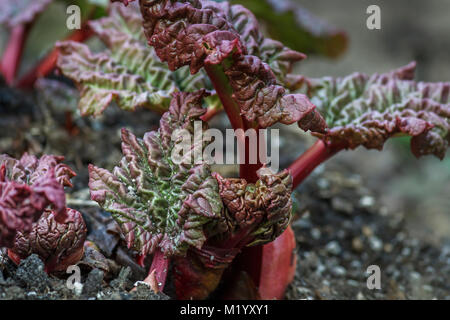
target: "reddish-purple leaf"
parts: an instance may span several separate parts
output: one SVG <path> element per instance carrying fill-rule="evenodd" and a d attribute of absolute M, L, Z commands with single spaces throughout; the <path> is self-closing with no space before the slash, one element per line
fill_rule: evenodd
<path fill-rule="evenodd" d="M 36 221 L 47 207 L 51 205 L 53 207 L 59 221 L 62 222 L 66 218 L 64 186 L 71 186 L 70 180 L 75 174 L 69 167 L 61 163 L 63 157 L 50 156 L 45 155 L 39 159 L 32 155 L 24 154 L 19 161 L 6 155 L 0 155 L 0 246 L 5 246 L 10 247 L 17 231 L 29 232 L 31 228 L 32 223 Z"/>
<path fill-rule="evenodd" d="M 271 40 L 265 40 L 259 32 L 256 20 L 252 14 L 241 6 L 231 6 L 225 2 L 221 3 L 205 0 L 194 0 L 187 2 L 164 0 L 153 1 L 141 0 L 140 4 L 144 22 L 144 29 L 150 45 L 154 47 L 161 60 L 167 62 L 172 71 L 189 64 L 192 73 L 198 72 L 202 67 L 214 65 L 222 68 L 233 90 L 233 97 L 240 108 L 241 113 L 248 122 L 256 121 L 262 127 L 267 127 L 277 122 L 288 124 L 296 122 L 304 129 L 322 133 L 325 129 L 325 123 L 313 104 L 302 94 L 289 94 L 285 88 L 277 83 L 285 81 L 282 76 L 291 69 L 293 62 L 300 60 L 305 56 L 285 48 L 278 42 Z M 270 66 L 270 59 L 277 57 L 277 66 L 278 80 Z M 265 63 L 262 59 L 269 59 Z M 237 31 L 233 22 L 236 22 Z"/>
<path fill-rule="evenodd" d="M 292 206 L 291 194 L 292 190 L 292 178 L 287 169 L 275 175 L 269 168 L 262 168 L 257 172 L 259 179 L 255 184 L 247 183 L 244 179 L 224 178 L 216 173 L 214 175 L 218 182 L 220 195 L 227 211 L 226 217 L 229 228 L 229 237 L 232 238 L 242 230 L 246 230 L 248 233 L 245 237 L 245 245 L 248 246 L 269 243 L 282 234 L 287 227 L 291 218 Z"/>
<path fill-rule="evenodd" d="M 326 135 L 318 135 L 327 142 L 340 147 L 353 149 L 361 145 L 367 148 L 381 149 L 388 138 L 403 135 L 412 136 L 411 143 L 411 151 L 418 157 L 423 155 L 432 154 L 442 159 L 445 155 L 450 139 L 450 83 L 440 82 L 436 83 L 416 82 L 412 80 L 414 76 L 415 62 L 407 66 L 385 74 L 376 74 L 371 76 L 359 73 L 355 73 L 343 78 L 303 79 L 302 88 L 325 117 L 330 128 Z"/>
<path fill-rule="evenodd" d="M 19 231 L 16 236 L 13 247 L 9 250 L 8 254 L 18 264 L 20 260 L 25 258 L 32 254 L 38 254 L 45 264 L 47 272 L 64 271 L 70 265 L 76 264 L 83 257 L 83 247 L 87 232 L 87 228 L 80 212 L 67 207 L 66 212 L 67 217 L 64 223 L 59 223 L 55 218 L 54 213 L 49 210 L 45 211 L 37 222 L 33 226 L 30 232 L 23 232 Z"/>

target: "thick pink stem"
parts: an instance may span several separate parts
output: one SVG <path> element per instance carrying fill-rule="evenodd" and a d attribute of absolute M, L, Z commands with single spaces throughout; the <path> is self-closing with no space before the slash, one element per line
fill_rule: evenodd
<path fill-rule="evenodd" d="M 149 275 L 155 272 L 156 284 L 159 290 L 159 291 L 163 291 L 166 282 L 170 259 L 164 255 L 164 254 L 161 250 L 157 250 L 154 254 L 151 266 L 149 271 Z"/>
<path fill-rule="evenodd" d="M 227 114 L 233 129 L 237 130 L 238 129 L 246 130 L 252 128 L 257 130 L 258 144 L 261 137 L 258 132 L 256 124 L 247 122 L 242 118 L 239 107 L 233 97 L 233 91 L 229 83 L 229 81 L 221 66 L 213 65 L 206 65 L 205 69 L 223 105 L 224 109 Z M 249 156 L 250 147 L 248 141 L 238 141 L 245 145 L 245 154 L 246 156 L 245 163 L 240 165 L 240 177 L 245 179 L 249 182 L 256 182 L 257 178 L 256 172 L 262 165 L 261 163 L 249 164 L 247 160 Z"/>
<path fill-rule="evenodd" d="M 213 118 L 217 115 L 224 111 L 224 109 L 223 108 L 211 107 L 212 108 L 208 108 L 207 112 L 201 117 L 201 121 L 202 120 L 206 122 L 207 122 Z"/>
<path fill-rule="evenodd" d="M 318 141 L 290 165 L 288 169 L 293 177 L 293 189 L 295 189 L 305 178 L 309 176 L 312 171 L 319 165 L 334 155 L 342 149 L 338 147 L 328 146 L 321 140 Z"/>
<path fill-rule="evenodd" d="M 205 69 L 223 105 L 224 109 L 227 114 L 233 129 L 244 129 L 244 122 L 240 114 L 240 109 L 236 102 L 232 96 L 232 89 L 222 67 L 217 65 L 206 65 Z"/>
<path fill-rule="evenodd" d="M 296 250 L 296 242 L 295 235 L 290 225 L 281 235 L 272 242 L 264 245 L 261 258 L 262 264 L 260 268 L 259 289 L 260 296 L 262 300 L 283 299 L 287 287 L 292 281 L 295 275 L 297 258 Z"/>
<path fill-rule="evenodd" d="M 6 81 L 9 85 L 13 84 L 19 67 L 25 44 L 29 29 L 29 25 L 18 25 L 12 29 L 10 37 L 5 51 L 2 57 L 1 64 L 1 69 Z"/>
<path fill-rule="evenodd" d="M 257 140 L 256 144 L 257 144 L 256 148 L 250 146 L 249 140 L 242 141 L 245 145 L 245 160 L 241 165 L 240 163 L 240 168 L 239 173 L 241 178 L 245 179 L 248 183 L 255 183 L 258 179 L 257 172 L 263 165 L 259 156 L 261 154 L 265 154 L 266 150 L 266 145 L 265 136 L 259 134 L 259 130 L 256 129 Z M 253 151 L 257 153 L 256 156 L 257 161 L 253 164 L 250 163 L 250 152 Z"/>

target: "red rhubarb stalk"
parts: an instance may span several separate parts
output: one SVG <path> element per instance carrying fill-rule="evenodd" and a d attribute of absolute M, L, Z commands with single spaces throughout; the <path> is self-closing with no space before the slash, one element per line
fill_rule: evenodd
<path fill-rule="evenodd" d="M 263 246 L 261 259 L 262 263 L 260 270 L 259 287 L 259 292 L 261 299 L 265 300 L 278 299 L 283 299 L 286 288 L 292 281 L 294 277 L 296 268 L 296 258 L 297 258 L 295 250 L 296 247 L 295 234 L 290 226 L 274 241 Z"/>
<path fill-rule="evenodd" d="M 292 280 L 295 273 L 296 266 L 295 247 L 295 237 L 292 228 L 289 226 L 284 233 L 272 242 L 265 245 L 244 249 L 240 262 L 245 270 L 251 277 L 254 282 L 258 287 L 262 299 L 282 299 L 285 291 L 288 285 Z M 319 165 L 337 153 L 342 148 L 328 146 L 321 140 L 319 140 L 301 156 L 289 167 L 290 172 L 293 177 L 293 190 Z M 253 170 L 249 165 L 241 165 L 241 171 L 247 178 L 251 179 Z M 260 264 L 254 263 L 261 260 Z"/>
<path fill-rule="evenodd" d="M 309 148 L 309 149 L 290 165 L 288 169 L 293 177 L 293 189 L 295 189 L 304 179 L 308 177 L 313 170 L 319 165 L 334 155 L 342 149 L 338 147 L 327 146 L 322 140 L 318 140 L 314 145 Z"/>
<path fill-rule="evenodd" d="M 223 111 L 223 108 L 213 107 L 209 107 L 211 108 L 208 108 L 206 113 L 201 117 L 201 121 L 202 120 L 206 122 L 207 122 Z"/>
<path fill-rule="evenodd" d="M 247 248 L 243 248 L 242 252 L 238 257 L 235 265 L 239 265 L 241 270 L 245 271 L 248 274 L 259 289 L 263 299 L 269 297 L 281 299 L 287 286 L 292 280 L 296 265 L 296 261 L 292 259 L 292 255 L 295 248 L 295 238 L 292 230 L 289 226 L 288 229 L 279 237 L 275 241 L 264 246 L 258 246 Z M 261 135 L 260 136 L 257 124 L 245 121 L 240 114 L 240 108 L 236 103 L 232 96 L 232 89 L 221 67 L 217 66 L 206 66 L 205 69 L 213 84 L 234 129 L 242 129 L 244 130 L 252 128 L 256 130 L 257 138 L 257 144 L 258 160 L 256 164 L 249 164 L 249 157 L 250 145 L 248 140 L 244 138 L 245 154 L 246 159 L 240 166 L 240 177 L 245 179 L 250 183 L 255 183 L 258 178 L 256 172 L 262 165 L 259 158 L 260 148 L 265 147 L 265 141 L 260 141 L 266 137 Z M 274 287 L 270 281 L 274 276 L 280 272 L 284 275 L 281 283 Z M 245 233 L 233 239 L 233 244 L 239 243 L 245 237 Z M 274 268 L 270 260 L 276 260 L 281 262 Z M 282 264 L 288 260 L 289 263 Z"/>
<path fill-rule="evenodd" d="M 149 275 L 153 274 L 154 272 L 157 287 L 159 291 L 163 291 L 166 281 L 169 266 L 170 260 L 171 259 L 167 258 L 161 250 L 157 250 L 154 254 L 152 263 L 149 271 Z"/>
<path fill-rule="evenodd" d="M 245 138 L 243 142 L 245 146 L 245 160 L 240 165 L 240 177 L 244 179 L 249 183 L 255 183 L 258 179 L 257 172 L 263 165 L 259 156 L 261 154 L 265 154 L 266 150 L 266 142 L 265 135 L 261 135 L 258 129 L 254 129 L 256 130 L 257 144 L 256 148 L 252 148 L 250 141 Z M 256 159 L 257 159 L 256 163 L 250 164 L 250 153 L 251 149 L 257 152 Z M 250 125 L 246 123 L 245 125 L 247 129 Z"/>
<path fill-rule="evenodd" d="M 29 25 L 18 25 L 12 29 L 10 37 L 5 51 L 2 58 L 1 63 L 1 69 L 6 81 L 9 86 L 13 84 L 19 67 L 25 44 L 29 29 Z"/>
<path fill-rule="evenodd" d="M 49 74 L 56 66 L 58 55 L 58 49 L 54 48 L 45 58 L 40 61 L 36 67 L 35 67 L 19 80 L 17 86 L 21 88 L 31 88 L 34 84 L 37 79 L 45 76 Z M 92 36 L 92 31 L 88 25 L 84 25 L 80 30 L 76 30 L 64 40 L 68 41 L 84 42 Z"/>
<path fill-rule="evenodd" d="M 244 122 L 241 116 L 239 107 L 235 101 L 232 96 L 232 89 L 222 67 L 217 65 L 206 65 L 205 69 L 223 105 L 224 109 L 227 114 L 233 129 L 244 129 Z"/>

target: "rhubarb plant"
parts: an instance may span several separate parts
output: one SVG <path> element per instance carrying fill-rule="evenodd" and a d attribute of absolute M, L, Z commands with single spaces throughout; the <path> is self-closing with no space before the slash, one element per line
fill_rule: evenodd
<path fill-rule="evenodd" d="M 191 74 L 207 74 L 234 129 L 267 128 L 278 122 L 284 124 L 297 123 L 300 128 L 320 139 L 287 169 L 278 174 L 269 172 L 260 164 L 243 164 L 240 168 L 240 179 L 225 179 L 215 172 L 212 176 L 218 181 L 220 199 L 223 206 L 222 215 L 218 214 L 219 223 L 202 224 L 203 234 L 201 244 L 188 247 L 179 258 L 178 251 L 166 252 L 174 255 L 177 292 L 179 298 L 204 298 L 216 287 L 223 272 L 212 272 L 217 266 L 216 257 L 228 267 L 238 252 L 241 252 L 237 270 L 247 272 L 259 289 L 262 298 L 281 298 L 287 284 L 293 277 L 292 252 L 283 252 L 281 241 L 291 250 L 293 233 L 288 229 L 284 236 L 276 238 L 288 227 L 291 208 L 290 193 L 315 167 L 341 150 L 362 146 L 380 149 L 388 138 L 403 135 L 410 135 L 412 151 L 417 156 L 432 154 L 442 158 L 448 146 L 449 136 L 449 83 L 423 83 L 413 81 L 415 64 L 384 74 L 370 76 L 357 73 L 344 78 L 309 79 L 292 73 L 293 65 L 306 56 L 286 47 L 282 43 L 265 37 L 259 29 L 255 16 L 243 6 L 205 0 L 176 1 L 168 0 L 140 0 L 139 5 L 143 20 L 143 29 L 149 45 L 153 47 L 156 55 L 172 72 L 189 67 Z M 284 261 L 285 276 L 278 287 L 266 280 L 273 273 L 283 271 L 272 269 L 279 266 L 267 262 L 267 258 Z M 109 180 L 114 185 L 118 176 L 130 181 L 129 175 L 120 173 L 125 167 L 134 168 L 124 163 Z M 94 186 L 93 197 L 102 203 L 107 201 L 106 190 L 99 197 Z M 91 177 L 91 190 L 100 176 L 96 171 Z M 158 255 L 154 254 L 154 266 L 168 266 L 158 262 Z M 159 232 L 153 235 L 164 239 L 165 235 Z M 131 203 L 142 203 L 132 198 Z M 226 226 L 230 231 L 220 232 Z M 162 271 L 152 268 L 158 275 Z M 129 227 L 124 233 L 129 237 Z M 156 279 L 165 280 L 165 275 Z M 116 198 L 116 205 L 122 206 Z M 254 244 L 253 249 L 245 249 Z M 122 192 L 129 190 L 123 187 Z"/>
<path fill-rule="evenodd" d="M 45 155 L 40 158 L 31 155 L 25 154 L 18 160 L 6 155 L 0 155 L 0 246 L 9 248 L 8 254 L 17 265 L 22 259 L 34 253 L 38 254 L 45 263 L 46 269 L 49 272 L 65 270 L 68 265 L 76 263 L 83 256 L 83 245 L 87 231 L 81 214 L 77 211 L 67 208 L 64 190 L 65 186 L 72 187 L 70 180 L 75 174 L 71 168 L 62 163 L 63 157 Z"/>
<path fill-rule="evenodd" d="M 389 138 L 409 135 L 414 156 L 433 155 L 443 159 L 450 141 L 450 82 L 429 83 L 414 81 L 414 63 L 387 73 L 371 75 L 356 73 L 340 78 L 325 77 L 314 79 L 293 73 L 294 65 L 307 57 L 286 44 L 313 54 L 320 53 L 332 57 L 342 53 L 347 43 L 345 34 L 312 18 L 288 0 L 278 2 L 267 0 L 241 2 L 255 10 L 256 15 L 236 1 L 184 0 L 123 0 L 110 5 L 108 15 L 86 23 L 87 28 L 106 46 L 101 52 L 95 52 L 87 45 L 73 41 L 59 42 L 56 47 L 59 71 L 74 82 L 80 92 L 79 109 L 83 115 L 99 115 L 113 102 L 123 110 L 132 111 L 142 107 L 162 114 L 159 129 L 148 132 L 140 139 L 129 130 L 122 129 L 122 161 L 114 168 L 101 169 L 92 164 L 88 167 L 91 198 L 115 219 L 129 248 L 140 254 L 140 262 L 149 255 L 152 259 L 147 281 L 155 291 L 169 290 L 165 287 L 167 280 L 174 285 L 174 296 L 180 299 L 203 299 L 215 294 L 221 298 L 236 297 L 225 290 L 228 283 L 239 277 L 255 287 L 261 299 L 281 299 L 295 272 L 295 237 L 289 225 L 292 215 L 291 193 L 317 166 L 341 151 L 360 147 L 380 149 Z M 78 246 L 83 238 L 83 224 L 76 213 L 66 209 L 73 222 L 60 225 L 44 209 L 56 199 L 43 192 L 33 195 L 33 182 L 18 180 L 24 188 L 16 191 L 16 181 L 2 171 L 0 180 L 13 186 L 2 190 L 4 212 L 15 217 L 17 224 L 1 229 L 3 241 L 15 247 L 9 251 L 13 260 L 37 251 L 47 262 L 49 270 L 62 270 L 60 266 L 77 259 L 80 253 Z M 208 161 L 197 156 L 205 151 L 209 140 L 202 133 L 208 129 L 208 121 L 221 110 L 225 111 L 233 130 L 264 129 L 277 124 L 293 124 L 317 138 L 316 143 L 284 170 L 273 172 L 261 162 L 240 164 L 239 177 L 225 178 L 213 171 Z M 31 204 L 24 198 L 44 195 L 43 204 L 26 215 L 32 217 L 25 223 L 14 209 Z M 269 20 L 268 32 L 278 40 L 267 38 L 256 18 L 266 19 L 268 7 L 276 11 L 280 24 Z M 285 23 L 294 23 L 302 36 L 292 42 L 284 38 Z M 65 250 L 51 239 L 71 234 L 70 250 Z M 257 130 L 256 153 L 265 145 L 265 135 Z M 241 139 L 246 155 L 252 149 L 248 140 Z M 34 221 L 45 211 L 43 218 L 31 229 L 29 221 Z M 56 213 L 64 211 L 64 203 L 57 202 Z M 179 158 L 180 143 L 188 151 Z M 43 229 L 53 230 L 47 235 L 40 235 Z M 191 137 L 186 145 L 185 134 Z"/>
<path fill-rule="evenodd" d="M 65 212 L 67 217 L 64 222 L 58 222 L 53 211 L 49 210 L 45 210 L 39 220 L 34 224 L 29 232 L 18 231 L 12 248 L 8 250 L 8 255 L 17 265 L 22 260 L 33 254 L 37 254 L 43 261 L 45 266 L 45 271 L 49 273 L 60 272 L 65 273 L 68 267 L 77 263 L 83 257 L 84 249 L 84 243 L 86 239 L 87 228 L 80 212 L 66 207 Z"/>
<path fill-rule="evenodd" d="M 206 112 L 202 107 L 202 99 L 205 95 L 204 90 L 192 93 L 175 93 L 169 110 L 161 118 L 159 130 L 146 133 L 142 139 L 138 139 L 130 131 L 122 130 L 122 151 L 124 155 L 120 163 L 112 172 L 93 166 L 89 166 L 91 198 L 99 203 L 103 209 L 111 213 L 120 226 L 129 247 L 139 251 L 143 255 L 154 254 L 153 262 L 149 273 L 155 272 L 159 290 L 163 289 L 169 266 L 169 258 L 173 256 L 186 257 L 188 250 L 200 260 L 205 267 L 223 270 L 232 260 L 240 248 L 272 241 L 286 229 L 291 215 L 291 178 L 286 171 L 275 175 L 268 169 L 262 169 L 257 173 L 260 177 L 256 184 L 248 184 L 244 179 L 226 179 L 217 174 L 211 174 L 210 166 L 203 160 L 193 160 L 196 154 L 203 151 L 207 141 L 203 139 L 193 142 L 179 164 L 173 162 L 173 151 L 181 142 L 174 138 L 180 130 L 184 130 L 193 136 L 195 123 Z M 178 279 L 182 278 L 185 263 L 178 259 L 175 267 L 178 271 Z M 180 298 L 190 298 L 184 287 L 176 289 L 184 292 Z M 206 129 L 207 123 L 202 121 L 202 128 Z"/>

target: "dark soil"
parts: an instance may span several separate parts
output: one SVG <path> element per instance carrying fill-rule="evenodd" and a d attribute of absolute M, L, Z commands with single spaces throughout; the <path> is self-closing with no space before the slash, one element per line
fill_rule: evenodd
<path fill-rule="evenodd" d="M 88 226 L 88 241 L 83 259 L 79 263 L 82 285 L 70 290 L 66 283 L 70 274 L 46 275 L 42 261 L 36 256 L 31 256 L 18 266 L 14 265 L 3 251 L 0 261 L 0 299 L 168 299 L 164 294 L 154 294 L 147 285 L 138 282 L 133 292 L 136 282 L 145 278 L 149 260 L 143 268 L 135 262 L 136 254 L 128 250 L 109 214 L 103 211 L 89 199 L 87 165 L 91 163 L 110 169 L 121 159 L 119 131 L 123 127 L 129 127 L 138 137 L 157 126 L 159 117 L 151 112 L 143 110 L 132 113 L 123 112 L 114 106 L 109 107 L 103 116 L 97 119 L 81 118 L 76 113 L 77 91 L 67 86 L 65 97 L 53 91 L 50 96 L 18 93 L 0 84 L 0 151 L 19 158 L 25 151 L 39 155 L 46 153 L 66 156 L 66 161 L 78 173 L 72 190 L 68 190 L 68 206 L 81 211 Z M 432 242 L 410 236 L 405 221 L 405 216 L 400 212 L 393 214 L 380 205 L 377 195 L 384 190 L 369 191 L 360 177 L 355 175 L 348 166 L 322 166 L 295 192 L 297 219 L 293 223 L 298 245 L 298 265 L 296 277 L 286 293 L 289 299 L 450 299 L 450 242 Z M 369 290 L 366 285 L 367 277 L 366 270 L 369 265 L 378 265 L 381 270 L 381 290 Z M 282 150 L 298 150 L 303 143 L 299 135 L 287 130 L 282 133 Z M 296 155 L 282 153 L 282 167 Z M 220 168 L 224 176 L 235 173 L 235 167 Z M 214 126 L 223 127 L 227 124 L 224 118 L 214 119 Z"/>
<path fill-rule="evenodd" d="M 298 198 L 300 205 L 300 212 L 304 212 L 304 216 L 293 224 L 298 246 L 298 266 L 295 280 L 289 288 L 287 295 L 288 299 L 450 299 L 450 241 L 443 244 L 433 244 L 409 235 L 406 226 L 405 217 L 402 213 L 393 214 L 380 207 L 376 197 L 363 186 L 360 177 L 326 169 L 311 179 L 298 190 Z M 378 265 L 381 271 L 381 290 L 367 288 L 368 275 L 366 271 L 369 265 Z"/>
<path fill-rule="evenodd" d="M 107 284 L 104 280 L 104 272 L 98 269 L 94 269 L 82 278 L 82 285 L 72 290 L 66 285 L 67 280 L 48 275 L 44 271 L 44 264 L 37 255 L 32 255 L 21 262 L 18 267 L 11 265 L 11 261 L 6 261 L 2 266 L 3 271 L 0 270 L 0 299 L 5 300 L 16 299 L 35 300 L 76 299 L 99 300 L 165 300 L 169 298 L 162 293 L 156 294 L 144 283 L 136 283 L 135 290 L 130 291 L 134 286 L 130 279 L 131 272 L 131 268 L 123 268 L 116 279 L 112 280 Z M 8 275 L 5 280 L 3 273 L 4 272 Z"/>

